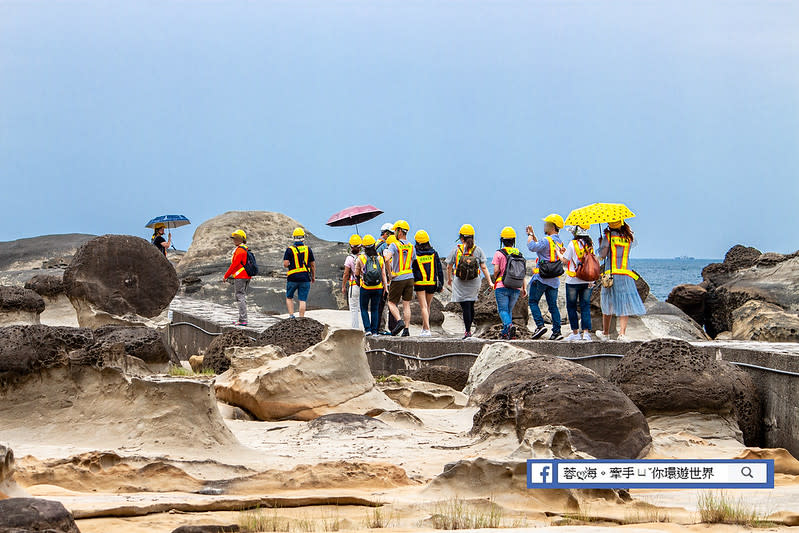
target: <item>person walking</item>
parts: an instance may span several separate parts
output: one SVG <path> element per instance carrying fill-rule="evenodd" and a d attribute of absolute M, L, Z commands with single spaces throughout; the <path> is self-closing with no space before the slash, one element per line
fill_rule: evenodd
<path fill-rule="evenodd" d="M 305 243 L 306 234 L 304 230 L 298 227 L 292 232 L 293 245 L 288 247 L 284 254 L 283 266 L 287 269 L 286 302 L 287 310 L 290 318 L 294 318 L 294 297 L 296 293 L 299 303 L 299 316 L 304 318 L 307 306 L 307 301 L 311 285 L 315 280 L 315 260 L 313 252 Z"/>
<path fill-rule="evenodd" d="M 351 315 L 351 325 L 352 329 L 359 329 L 360 325 L 359 321 L 361 313 L 360 306 L 360 288 L 358 279 L 355 273 L 356 261 L 361 252 L 362 239 L 359 235 L 353 234 L 349 240 L 350 251 L 345 260 L 344 265 L 344 271 L 342 279 L 342 293 L 347 299 L 349 308 Z"/>
<path fill-rule="evenodd" d="M 376 250 L 378 254 L 382 255 L 388 245 L 387 241 L 389 237 L 394 235 L 394 231 L 392 223 L 386 223 L 382 225 L 379 238 L 376 242 Z"/>
<path fill-rule="evenodd" d="M 169 248 L 172 244 L 172 240 L 171 231 L 168 235 L 168 240 L 163 237 L 165 231 L 166 225 L 163 223 L 157 223 L 154 227 L 154 232 L 151 241 L 160 252 L 167 256 L 167 252 Z"/>
<path fill-rule="evenodd" d="M 386 324 L 386 316 L 387 314 L 388 331 L 383 330 L 380 334 L 389 335 L 392 328 L 396 325 L 396 321 L 391 313 L 386 313 L 388 297 L 388 285 L 386 285 L 386 290 L 382 292 L 379 309 L 380 323 L 379 328 L 384 328 Z M 390 243 L 388 239 L 394 239 L 394 232 L 392 223 L 384 223 L 381 228 L 380 237 L 376 242 L 376 252 L 383 258 L 385 250 Z"/>
<path fill-rule="evenodd" d="M 578 269 L 588 254 L 594 254 L 593 242 L 588 233 L 589 226 L 575 226 L 572 230 L 573 238 L 566 247 L 563 259 L 567 276 L 565 280 L 567 313 L 572 332 L 565 341 L 592 341 L 590 332 L 592 327 L 591 322 L 590 301 L 594 283 L 578 278 Z"/>
<path fill-rule="evenodd" d="M 561 317 L 557 302 L 560 278 L 564 271 L 561 259 L 564 252 L 562 242 L 559 236 L 559 231 L 563 228 L 564 222 L 561 216 L 553 213 L 544 218 L 544 226 L 545 238 L 539 241 L 532 226 L 527 226 L 528 242 L 528 250 L 538 254 L 536 267 L 534 268 L 528 291 L 528 303 L 537 328 L 533 333 L 532 338 L 537 339 L 542 337 L 547 331 L 539 305 L 541 297 L 545 296 L 552 322 L 552 333 L 549 340 L 562 340 L 561 327 Z"/>
<path fill-rule="evenodd" d="M 463 224 L 459 231 L 459 243 L 451 251 L 446 260 L 447 268 L 447 283 L 452 289 L 451 301 L 460 304 L 465 328 L 463 339 L 468 339 L 472 337 L 471 331 L 474 318 L 474 305 L 477 300 L 481 286 L 480 272 L 482 272 L 490 288 L 492 287 L 491 278 L 486 265 L 486 256 L 482 249 L 475 244 L 475 231 L 473 226 L 469 224 Z"/>
<path fill-rule="evenodd" d="M 414 288 L 420 307 L 422 318 L 422 326 L 421 337 L 430 337 L 430 311 L 433 298 L 436 292 L 440 292 L 443 287 L 443 270 L 438 252 L 431 245 L 428 233 L 423 230 L 418 230 L 415 235 L 416 248 L 415 246 L 416 257 L 413 264 Z"/>
<path fill-rule="evenodd" d="M 511 340 L 516 338 L 516 328 L 513 324 L 512 319 L 513 310 L 520 296 L 526 296 L 525 282 L 526 266 L 526 259 L 516 247 L 516 231 L 511 227 L 506 227 L 501 230 L 500 237 L 501 248 L 496 251 L 492 260 L 494 268 L 493 280 L 498 313 L 502 321 L 503 327 L 501 333 L 501 339 Z"/>
<path fill-rule="evenodd" d="M 235 247 L 230 265 L 223 277 L 223 283 L 228 281 L 229 278 L 233 277 L 235 299 L 238 309 L 238 321 L 234 324 L 237 326 L 248 326 L 248 317 L 246 301 L 246 295 L 251 277 L 247 272 L 245 266 L 247 265 L 248 251 L 246 233 L 240 229 L 236 229 L 230 236 L 234 243 Z"/>
<path fill-rule="evenodd" d="M 604 282 L 601 291 L 601 305 L 603 317 L 603 333 L 597 332 L 597 336 L 601 341 L 610 340 L 610 325 L 613 316 L 617 316 L 619 324 L 618 341 L 628 341 L 626 334 L 629 316 L 638 316 L 646 314 L 646 309 L 638 293 L 635 282 L 639 277 L 634 271 L 629 268 L 629 257 L 630 249 L 634 241 L 634 235 L 630 227 L 624 220 L 609 223 L 600 242 L 599 259 L 608 259 L 610 268 L 604 271 L 610 273 L 612 283 L 610 287 L 606 287 Z"/>
<path fill-rule="evenodd" d="M 355 275 L 360 281 L 360 311 L 366 337 L 379 334 L 380 318 L 380 303 L 388 285 L 383 256 L 376 251 L 376 241 L 372 235 L 366 234 L 362 241 L 363 253 L 358 256 L 355 262 Z"/>
<path fill-rule="evenodd" d="M 411 317 L 410 303 L 413 298 L 414 290 L 414 278 L 412 266 L 415 259 L 415 250 L 406 237 L 411 228 L 406 220 L 398 220 L 394 225 L 394 230 L 397 241 L 390 244 L 384 252 L 385 258 L 390 267 L 390 280 L 388 300 L 389 311 L 397 321 L 390 334 L 394 336 L 401 334 L 404 338 L 410 335 L 408 327 Z M 403 310 L 401 316 L 398 304 L 402 301 Z"/>

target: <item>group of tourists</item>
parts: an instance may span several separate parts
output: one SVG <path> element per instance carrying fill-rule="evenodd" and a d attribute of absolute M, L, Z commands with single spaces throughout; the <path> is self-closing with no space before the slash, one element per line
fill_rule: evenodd
<path fill-rule="evenodd" d="M 531 278 L 527 282 L 527 261 L 517 246 L 517 234 L 513 227 L 504 227 L 499 234 L 499 247 L 492 256 L 493 273 L 489 272 L 487 255 L 475 241 L 475 228 L 467 223 L 460 227 L 457 243 L 444 260 L 446 271 L 427 231 L 417 230 L 410 241 L 410 224 L 405 219 L 383 225 L 377 238 L 372 235 L 352 235 L 348 241 L 349 252 L 345 258 L 341 289 L 351 314 L 351 328 L 364 330 L 366 335 L 410 336 L 411 301 L 418 301 L 422 322 L 421 337 L 431 337 L 430 314 L 433 297 L 447 286 L 451 291 L 451 301 L 460 304 L 464 326 L 463 340 L 471 338 L 477 300 L 482 290 L 494 290 L 497 310 L 502 323 L 501 339 L 517 339 L 517 328 L 513 321 L 513 311 L 520 297 L 526 297 L 535 326 L 531 338 L 540 339 L 548 332 L 539 303 L 544 296 L 551 319 L 550 341 L 563 339 L 558 301 L 561 278 L 564 273 L 568 320 L 571 330 L 567 341 L 591 341 L 592 335 L 590 306 L 592 291 L 597 283 L 601 284 L 602 331 L 595 332 L 598 339 L 609 340 L 612 316 L 619 317 L 619 340 L 625 341 L 628 317 L 646 314 L 634 283 L 638 276 L 629 266 L 629 252 L 635 238 L 630 227 L 623 219 L 609 223 L 600 240 L 598 254 L 588 233 L 589 226 L 570 226 L 572 237 L 565 246 L 559 234 L 564 228 L 564 218 L 554 213 L 544 217 L 543 237 L 539 238 L 532 226 L 526 226 L 527 250 L 537 255 Z M 299 317 L 305 316 L 308 296 L 316 275 L 314 254 L 305 241 L 307 235 L 301 227 L 292 232 L 292 245 L 286 248 L 283 259 L 286 270 L 286 304 L 289 317 L 295 317 L 294 299 L 299 300 Z M 246 293 L 250 278 L 258 272 L 254 257 L 247 247 L 245 231 L 237 230 L 231 234 L 236 249 L 224 279 L 233 278 L 239 313 L 238 326 L 247 326 Z"/>

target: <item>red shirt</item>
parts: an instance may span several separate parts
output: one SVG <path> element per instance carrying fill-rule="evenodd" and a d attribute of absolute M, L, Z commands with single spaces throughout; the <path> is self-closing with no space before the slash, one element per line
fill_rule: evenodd
<path fill-rule="evenodd" d="M 244 268 L 247 260 L 247 247 L 244 245 L 238 245 L 234 251 L 230 267 L 229 267 L 224 276 L 224 280 L 232 276 L 235 279 L 251 279 Z"/>

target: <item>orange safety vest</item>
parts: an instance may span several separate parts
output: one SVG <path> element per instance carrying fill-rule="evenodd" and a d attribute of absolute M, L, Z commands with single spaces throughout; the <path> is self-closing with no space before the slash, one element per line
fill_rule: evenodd
<path fill-rule="evenodd" d="M 364 289 L 383 289 L 382 276 L 381 274 L 381 281 L 376 285 L 372 286 L 366 285 L 363 274 L 364 274 L 364 268 L 367 264 L 368 258 L 365 254 L 361 254 L 358 258 L 362 264 L 361 274 L 360 279 L 360 287 Z M 378 258 L 381 270 L 381 273 L 384 268 L 384 258 L 378 254 L 376 257 Z"/>
<path fill-rule="evenodd" d="M 242 248 L 246 252 L 248 249 L 247 245 L 243 244 L 241 244 L 234 250 L 232 260 L 233 261 L 235 260 L 235 256 L 238 249 L 238 248 Z M 242 264 L 242 267 L 236 271 L 234 275 L 232 276 L 235 278 L 241 274 L 243 272 L 245 272 L 245 268 Z M 246 260 L 246 254 L 245 256 L 245 262 Z"/>
<path fill-rule="evenodd" d="M 579 262 L 574 262 L 571 258 L 566 266 L 566 272 L 568 276 L 572 277 L 576 277 L 576 270 L 579 263 L 585 255 L 588 249 L 579 240 L 575 239 L 571 241 L 575 251 L 578 261 Z"/>
<path fill-rule="evenodd" d="M 417 253 L 416 261 L 423 279 L 414 282 L 414 286 L 435 286 L 437 282 L 435 275 L 435 254 L 423 255 L 418 255 Z"/>
<path fill-rule="evenodd" d="M 554 262 L 560 259 L 563 255 L 564 251 L 563 247 L 556 244 L 551 236 L 547 236 L 546 238 L 549 242 L 550 246 L 550 256 L 549 261 Z M 539 270 L 538 263 L 539 259 L 536 257 L 536 265 L 533 270 L 533 274 L 538 274 Z"/>
<path fill-rule="evenodd" d="M 393 273 L 393 265 L 392 268 L 392 272 L 393 276 L 398 276 L 408 274 L 413 274 L 412 266 L 413 250 L 413 245 L 412 245 L 406 241 L 399 241 L 396 243 L 398 250 L 398 261 L 399 271 Z"/>
<path fill-rule="evenodd" d="M 501 248 L 506 252 L 507 255 L 512 255 L 510 254 L 517 255 L 515 254 L 521 255 L 520 251 L 514 247 L 505 247 Z M 503 275 L 499 275 L 494 283 L 494 287 L 496 287 L 498 283 L 502 282 Z M 509 259 L 506 255 L 506 264 L 505 268 L 507 269 L 507 260 Z"/>
<path fill-rule="evenodd" d="M 610 239 L 611 267 L 610 271 L 612 275 L 626 275 L 637 281 L 639 277 L 636 273 L 628 268 L 628 264 L 631 242 L 626 238 L 619 235 L 611 235 Z"/>
<path fill-rule="evenodd" d="M 291 246 L 289 249 L 293 252 L 294 268 L 287 272 L 287 276 L 294 274 L 307 272 L 309 271 L 308 267 L 309 249 L 307 245 Z M 303 258 L 302 265 L 301 267 L 299 260 L 301 253 Z"/>

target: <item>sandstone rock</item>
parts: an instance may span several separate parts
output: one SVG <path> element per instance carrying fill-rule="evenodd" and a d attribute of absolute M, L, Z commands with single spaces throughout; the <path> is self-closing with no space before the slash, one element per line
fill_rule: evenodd
<path fill-rule="evenodd" d="M 252 332 L 240 329 L 236 329 L 227 331 L 213 339 L 206 350 L 203 359 L 203 368 L 211 369 L 217 374 L 221 374 L 230 368 L 230 359 L 225 353 L 225 349 L 229 347 L 241 347 L 254 346 L 258 344 Z"/>
<path fill-rule="evenodd" d="M 744 459 L 748 460 L 755 459 L 770 459 L 774 460 L 774 472 L 795 476 L 799 476 L 799 461 L 784 448 L 767 448 L 751 447 L 746 449 L 736 456 L 735 459 Z"/>
<path fill-rule="evenodd" d="M 778 306 L 763 301 L 751 300 L 732 311 L 732 338 L 739 340 L 750 340 L 772 342 L 799 342 L 799 314 L 787 312 Z"/>
<path fill-rule="evenodd" d="M 704 324 L 705 301 L 707 292 L 705 288 L 698 285 L 684 284 L 674 287 L 665 301 L 679 308 L 699 324 Z"/>
<path fill-rule="evenodd" d="M 410 411 L 400 410 L 395 410 L 393 411 L 384 411 L 375 415 L 369 415 L 390 425 L 402 428 L 411 428 L 411 429 L 424 427 L 423 421 L 417 416 Z"/>
<path fill-rule="evenodd" d="M 61 533 L 81 533 L 71 514 L 60 502 L 48 500 L 31 498 L 13 498 L 0 501 L 0 531 L 13 531 L 15 527 L 19 531 L 35 531 Z"/>
<path fill-rule="evenodd" d="M 407 370 L 403 374 L 414 380 L 444 385 L 461 392 L 466 385 L 469 375 L 468 371 L 442 365 L 429 365 L 416 369 Z"/>
<path fill-rule="evenodd" d="M 62 275 L 61 276 L 50 274 L 37 274 L 25 283 L 25 288 L 35 291 L 38 294 L 43 297 L 47 296 L 51 297 L 66 293 Z"/>
<path fill-rule="evenodd" d="M 172 357 L 160 333 L 152 328 L 142 327 L 131 327 L 110 325 L 100 327 L 94 331 L 95 342 L 91 349 L 103 352 L 115 345 L 120 345 L 125 353 L 140 359 L 149 365 L 166 365 L 171 362 L 178 364 L 177 358 Z"/>
<path fill-rule="evenodd" d="M 197 373 L 202 371 L 204 367 L 204 356 L 200 355 L 193 355 L 189 357 L 189 364 L 194 372 Z"/>
<path fill-rule="evenodd" d="M 11 326 L 0 329 L 0 383 L 37 373 L 42 369 L 63 366 L 68 363 L 70 354 L 80 350 L 88 348 L 93 344 L 94 340 L 91 330 L 61 327 L 54 327 L 38 325 L 31 326 Z"/>
<path fill-rule="evenodd" d="M 662 414 L 677 414 L 689 412 L 732 414 L 737 421 L 747 444 L 751 445 L 758 441 L 760 434 L 760 400 L 756 389 L 749 375 L 726 362 L 721 361 L 683 341 L 671 339 L 661 339 L 642 344 L 620 361 L 608 377 L 647 415 Z"/>
<path fill-rule="evenodd" d="M 438 297 L 434 297 L 431 302 L 430 319 L 430 323 L 431 327 L 441 326 L 444 321 L 444 306 L 441 302 Z M 422 326 L 422 321 L 421 310 L 419 304 L 418 299 L 414 299 L 411 304 L 411 324 L 418 326 Z"/>
<path fill-rule="evenodd" d="M 288 355 L 301 352 L 322 341 L 326 334 L 326 327 L 321 323 L 313 319 L 305 317 L 301 318 L 283 320 L 269 327 L 259 336 L 258 341 L 260 345 L 271 345 L 280 347 Z"/>
<path fill-rule="evenodd" d="M 523 460 L 532 458 L 537 459 L 592 459 L 593 457 L 586 453 L 579 451 L 574 443 L 574 438 L 570 429 L 563 426 L 548 425 L 526 429 L 519 448 L 512 454 L 511 458 Z"/>
<path fill-rule="evenodd" d="M 236 533 L 240 531 L 239 525 L 232 524 L 234 525 L 193 525 L 181 526 L 172 531 L 172 533 Z"/>
<path fill-rule="evenodd" d="M 225 349 L 225 356 L 230 360 L 230 368 L 235 372 L 242 372 L 262 366 L 268 362 L 280 359 L 287 356 L 281 347 L 271 345 L 261 346 L 256 345 L 249 347 L 229 347 Z"/>
<path fill-rule="evenodd" d="M 25 288 L 33 290 L 43 298 L 45 305 L 45 309 L 39 317 L 41 324 L 78 327 L 76 311 L 67 297 L 62 274 L 36 274 L 25 283 Z"/>
<path fill-rule="evenodd" d="M 483 348 L 470 369 L 467 382 L 462 392 L 469 397 L 475 389 L 487 379 L 497 369 L 511 363 L 537 356 L 535 352 L 517 347 L 505 342 L 486 344 Z M 470 404 L 475 404 L 470 398 Z"/>
<path fill-rule="evenodd" d="M 787 255 L 773 252 L 766 252 L 761 255 L 755 262 L 755 266 L 759 268 L 765 268 L 772 267 L 784 261 L 792 258 L 798 256 L 795 254 L 791 254 Z"/>
<path fill-rule="evenodd" d="M 4 286 L 0 286 L 0 326 L 35 324 L 40 324 L 39 315 L 45 310 L 45 303 L 41 296 L 32 290 L 18 287 Z"/>
<path fill-rule="evenodd" d="M 90 240 L 78 249 L 63 278 L 67 293 L 78 314 L 79 325 L 93 327 L 122 322 L 114 317 L 126 316 L 131 321 L 156 317 L 166 309 L 178 290 L 178 280 L 173 267 L 165 257 L 149 243 L 141 238 L 123 235 L 107 235 Z"/>
<path fill-rule="evenodd" d="M 325 414 L 339 412 L 363 413 L 375 408 L 394 410 L 400 407 L 376 388 L 366 357 L 362 333 L 354 330 L 339 330 L 332 333 L 322 342 L 300 353 L 267 363 L 260 367 L 240 372 L 232 369 L 217 378 L 215 388 L 218 398 L 226 403 L 241 406 L 262 420 L 298 419 L 309 420 Z"/>
<path fill-rule="evenodd" d="M 637 407 L 614 385 L 586 367 L 557 357 L 534 355 L 500 367 L 472 391 L 469 401 L 480 406 L 474 417 L 473 432 L 512 427 L 521 442 L 528 428 L 549 425 L 565 426 L 571 431 L 573 443 L 577 450 L 602 459 L 638 458 L 646 454 L 652 442 L 645 417 Z"/>
<path fill-rule="evenodd" d="M 465 407 L 467 401 L 467 396 L 449 387 L 421 381 L 416 381 L 406 377 L 394 376 L 389 376 L 385 381 L 378 383 L 378 387 L 383 393 L 403 407 L 407 408 L 428 409 L 448 409 Z"/>
<path fill-rule="evenodd" d="M 0 444 L 0 483 L 2 483 L 9 479 L 14 469 L 14 455 L 12 449 L 2 444 Z"/>

